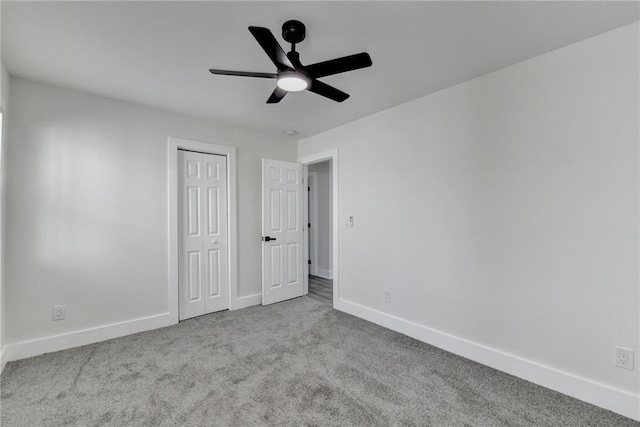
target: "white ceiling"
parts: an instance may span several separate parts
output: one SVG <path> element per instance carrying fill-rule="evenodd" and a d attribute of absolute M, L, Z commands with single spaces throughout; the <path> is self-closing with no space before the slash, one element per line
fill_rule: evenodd
<path fill-rule="evenodd" d="M 2 55 L 9 74 L 175 111 L 259 131 L 280 133 L 294 128 L 302 136 L 309 136 L 419 97 L 640 19 L 638 2 L 293 2 L 14 2 L 2 1 Z M 269 27 L 287 51 L 287 46 L 281 38 L 281 24 L 288 19 L 300 19 L 307 27 L 307 39 L 297 46 L 302 62 L 307 64 L 364 51 L 369 52 L 374 63 L 371 68 L 324 78 L 326 82 L 351 94 L 351 98 L 340 104 L 308 92 L 289 94 L 279 105 L 264 104 L 276 84 L 273 80 L 210 75 L 208 68 L 272 72 L 275 68 L 246 28 L 250 25 Z"/>

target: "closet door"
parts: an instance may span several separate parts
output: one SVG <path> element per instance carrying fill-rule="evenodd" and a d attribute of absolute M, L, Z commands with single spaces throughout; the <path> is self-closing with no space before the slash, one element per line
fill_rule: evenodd
<path fill-rule="evenodd" d="M 226 157 L 215 155 L 183 151 L 179 151 L 178 157 L 179 191 L 179 302 L 180 320 L 229 308 L 228 262 L 227 180 L 226 165 Z"/>

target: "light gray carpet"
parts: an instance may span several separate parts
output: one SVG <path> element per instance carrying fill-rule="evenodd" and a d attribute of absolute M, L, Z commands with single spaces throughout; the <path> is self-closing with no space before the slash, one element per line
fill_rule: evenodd
<path fill-rule="evenodd" d="M 108 425 L 206 425 L 229 426 L 262 425 L 357 425 L 361 426 L 396 425 L 437 425 L 511 426 L 572 425 L 622 426 L 639 425 L 631 420 L 448 353 L 335 310 L 307 296 L 283 303 L 203 316 L 170 327 L 20 361 L 9 363 L 1 377 L 1 421 L 3 426 Z"/>
<path fill-rule="evenodd" d="M 308 278 L 308 293 L 309 297 L 313 298 L 326 303 L 333 305 L 333 282 L 332 280 L 310 275 Z"/>

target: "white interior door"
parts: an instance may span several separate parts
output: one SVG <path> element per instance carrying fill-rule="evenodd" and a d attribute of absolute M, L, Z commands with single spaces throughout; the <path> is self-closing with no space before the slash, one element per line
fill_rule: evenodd
<path fill-rule="evenodd" d="M 263 258 L 262 301 L 264 305 L 282 301 L 303 295 L 303 200 L 302 165 L 296 163 L 266 159 L 262 159 L 263 182 L 262 205 L 263 219 Z"/>
<path fill-rule="evenodd" d="M 179 316 L 180 320 L 229 308 L 228 263 L 227 181 L 226 157 L 222 156 L 185 151 L 180 150 L 178 154 L 179 198 L 180 205 L 179 212 Z"/>

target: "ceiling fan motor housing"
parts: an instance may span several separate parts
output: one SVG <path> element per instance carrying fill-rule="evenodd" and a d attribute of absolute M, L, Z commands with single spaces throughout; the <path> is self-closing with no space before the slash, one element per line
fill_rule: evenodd
<path fill-rule="evenodd" d="M 283 39 L 289 43 L 294 44 L 300 43 L 305 39 L 306 33 L 306 29 L 303 23 L 299 21 L 295 20 L 288 20 L 283 24 L 282 29 L 282 35 Z"/>

